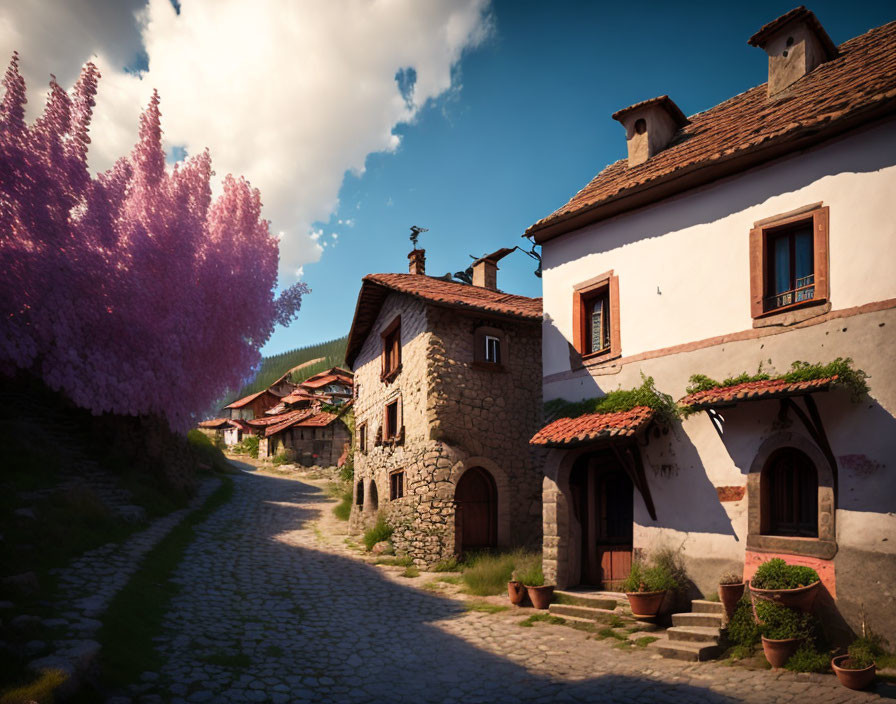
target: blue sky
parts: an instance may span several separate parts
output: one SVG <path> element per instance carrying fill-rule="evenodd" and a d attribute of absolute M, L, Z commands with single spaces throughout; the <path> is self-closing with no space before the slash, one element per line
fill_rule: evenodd
<path fill-rule="evenodd" d="M 277 330 L 263 351 L 269 354 L 344 335 L 348 330 L 362 276 L 371 272 L 407 271 L 409 225 L 429 227 L 420 242 L 427 251 L 427 273 L 438 275 L 467 268 L 471 256 L 526 242 L 520 238 L 527 226 L 559 207 L 603 167 L 625 155 L 624 130 L 609 116 L 619 108 L 666 93 L 690 116 L 766 80 L 766 55 L 746 42 L 759 27 L 795 6 L 787 2 L 660 4 L 643 3 L 497 2 L 492 7 L 494 29 L 484 44 L 464 55 L 457 69 L 458 89 L 421 110 L 415 123 L 395 128 L 403 140 L 397 152 L 369 155 L 362 176 L 347 173 L 339 194 L 340 207 L 329 221 L 316 224 L 331 243 L 319 261 L 304 266 L 304 279 L 314 291 L 304 301 L 300 316 L 289 328 Z M 816 2 L 810 5 L 836 44 L 895 18 L 892 4 L 881 3 Z M 518 251 L 503 261 L 498 284 L 505 291 L 534 296 L 541 295 L 533 261 Z M 301 184 L 296 184 L 296 197 L 301 197 Z"/>

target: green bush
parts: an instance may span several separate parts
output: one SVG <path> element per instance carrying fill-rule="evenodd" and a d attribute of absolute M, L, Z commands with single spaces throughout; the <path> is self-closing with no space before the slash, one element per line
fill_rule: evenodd
<path fill-rule="evenodd" d="M 363 542 L 367 550 L 370 551 L 374 545 L 380 542 L 390 540 L 394 530 L 386 521 L 384 515 L 379 515 L 374 526 L 365 532 L 363 538 Z"/>
<path fill-rule="evenodd" d="M 352 506 L 352 492 L 351 487 L 342 491 L 337 495 L 340 499 L 340 503 L 335 506 L 333 510 L 337 518 L 344 521 L 349 520 Z"/>
<path fill-rule="evenodd" d="M 668 590 L 673 591 L 680 588 L 680 583 L 676 578 L 672 567 L 666 562 L 655 563 L 657 562 L 645 563 L 637 561 L 632 564 L 631 572 L 621 586 L 623 592 L 648 592 Z"/>
<path fill-rule="evenodd" d="M 516 575 L 517 579 L 525 586 L 544 586 L 544 578 L 541 561 L 533 562 L 521 570 L 517 570 Z"/>
<path fill-rule="evenodd" d="M 814 636 L 814 626 L 812 616 L 780 605 L 769 601 L 760 600 L 755 604 L 757 618 L 762 622 L 759 626 L 761 635 L 768 639 L 779 640 L 798 638 L 809 638 Z"/>
<path fill-rule="evenodd" d="M 819 652 L 816 648 L 809 640 L 801 644 L 799 648 L 787 662 L 784 669 L 796 672 L 806 672 L 823 673 L 828 671 L 830 667 L 831 654 L 828 652 Z"/>
<path fill-rule="evenodd" d="M 755 622 L 751 601 L 748 596 L 744 596 L 737 604 L 733 615 L 727 625 L 726 635 L 728 640 L 734 645 L 739 647 L 742 652 L 751 650 L 760 641 L 760 634 L 758 626 Z"/>
<path fill-rule="evenodd" d="M 259 437 L 254 435 L 245 436 L 242 442 L 243 445 L 250 457 L 257 459 L 259 452 Z"/>
<path fill-rule="evenodd" d="M 858 638 L 849 646 L 848 651 L 849 658 L 841 666 L 851 669 L 864 669 L 875 663 L 877 658 L 886 654 L 884 647 L 884 641 L 882 637 L 872 633 L 864 637 Z"/>
<path fill-rule="evenodd" d="M 656 387 L 653 377 L 646 376 L 641 372 L 642 384 L 634 389 L 619 389 L 611 391 L 600 397 L 570 403 L 564 399 L 555 399 L 544 403 L 545 417 L 550 420 L 563 417 L 573 418 L 590 413 L 607 413 L 628 411 L 638 406 L 647 406 L 653 410 L 657 419 L 668 426 L 681 417 L 677 404 L 670 395 L 660 392 Z"/>
<path fill-rule="evenodd" d="M 289 463 L 289 459 L 287 455 L 285 450 L 281 450 L 272 460 L 274 466 L 280 466 Z M 256 457 L 257 455 L 257 448 L 256 450 Z"/>
<path fill-rule="evenodd" d="M 453 556 L 448 559 L 441 561 L 431 568 L 431 571 L 436 572 L 454 572 L 460 570 L 461 568 L 456 557 Z"/>
<path fill-rule="evenodd" d="M 759 589 L 791 589 L 807 586 L 820 580 L 816 570 L 808 567 L 788 564 L 782 558 L 774 558 L 766 562 L 762 563 L 756 571 L 751 581 L 752 586 Z"/>

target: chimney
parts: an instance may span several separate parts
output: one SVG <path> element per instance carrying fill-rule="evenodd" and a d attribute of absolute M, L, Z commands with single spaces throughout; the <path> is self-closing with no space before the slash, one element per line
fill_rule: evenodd
<path fill-rule="evenodd" d="M 425 275 L 425 250 L 415 248 L 408 254 L 409 264 L 409 273 L 412 274 Z"/>
<path fill-rule="evenodd" d="M 804 7 L 800 6 L 765 25 L 748 40 L 748 44 L 764 49 L 768 55 L 768 96 L 771 97 L 780 93 L 822 63 L 837 56 L 837 48 L 813 13 Z"/>
<path fill-rule="evenodd" d="M 515 249 L 513 248 L 502 248 L 475 261 L 472 266 L 473 270 L 473 285 L 493 290 L 497 290 L 497 262 Z"/>
<path fill-rule="evenodd" d="M 618 121 L 625 127 L 628 152 L 628 162 L 630 168 L 643 163 L 666 147 L 679 129 L 688 124 L 688 120 L 675 103 L 668 96 L 664 95 L 625 108 L 613 114 L 612 118 Z"/>

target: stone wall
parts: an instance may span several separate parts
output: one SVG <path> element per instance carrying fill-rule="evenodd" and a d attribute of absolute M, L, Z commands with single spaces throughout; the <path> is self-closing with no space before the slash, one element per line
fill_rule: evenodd
<path fill-rule="evenodd" d="M 335 466 L 344 450 L 345 443 L 351 441 L 349 430 L 341 420 L 335 420 L 325 427 L 293 426 L 269 439 L 271 446 L 271 454 L 275 455 L 284 450 L 288 458 L 306 466 Z"/>
<path fill-rule="evenodd" d="M 385 300 L 381 312 L 354 364 L 358 397 L 355 404 L 355 501 L 350 521 L 351 530 L 360 531 L 374 522 L 380 512 L 394 528 L 393 541 L 397 552 L 410 555 L 419 566 L 431 565 L 455 555 L 454 494 L 457 481 L 466 469 L 479 465 L 493 476 L 498 490 L 498 546 L 522 545 L 537 548 L 541 540 L 540 465 L 528 442 L 541 420 L 540 324 L 487 320 L 421 303 L 409 297 L 392 294 Z M 484 324 L 504 330 L 506 354 L 503 372 L 485 371 L 473 365 L 473 337 L 475 329 Z M 401 315 L 402 370 L 393 381 L 386 383 L 381 380 L 381 333 L 397 316 Z M 385 404 L 400 397 L 403 440 L 397 444 L 375 444 L 382 425 Z M 404 470 L 404 497 L 390 501 L 390 473 Z M 367 424 L 367 451 L 357 447 L 360 426 Z M 357 504 L 358 483 L 363 486 L 363 507 Z"/>

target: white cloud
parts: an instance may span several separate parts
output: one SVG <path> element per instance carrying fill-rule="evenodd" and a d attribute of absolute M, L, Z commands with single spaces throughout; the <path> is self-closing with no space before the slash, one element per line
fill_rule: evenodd
<path fill-rule="evenodd" d="M 298 276 L 303 264 L 319 260 L 323 249 L 310 224 L 328 219 L 338 206 L 338 193 L 345 171 L 362 172 L 368 153 L 396 150 L 401 140 L 391 132 L 398 123 L 412 121 L 422 105 L 452 89 L 452 71 L 465 49 L 478 45 L 489 31 L 486 0 L 398 0 L 364 3 L 347 0 L 330 0 L 324 3 L 297 3 L 290 0 L 182 0 L 179 16 L 168 0 L 149 0 L 136 26 L 131 19 L 140 6 L 138 0 L 75 1 L 63 3 L 12 3 L 0 9 L 0 56 L 19 49 L 34 115 L 51 72 L 66 86 L 71 86 L 81 65 L 92 56 L 103 71 L 92 130 L 91 165 L 105 169 L 136 142 L 137 119 L 153 88 L 159 89 L 166 144 L 185 147 L 189 155 L 209 147 L 217 174 L 243 174 L 261 191 L 267 217 L 284 235 L 281 242 L 281 273 Z M 143 42 L 149 67 L 141 77 L 124 71 Z M 403 96 L 395 79 L 397 71 L 412 66 L 417 82 Z"/>

